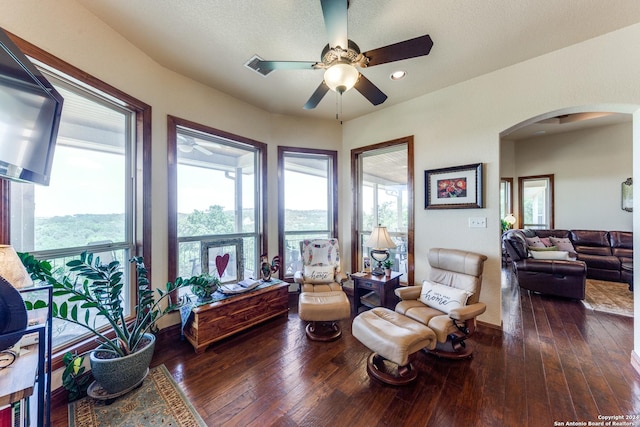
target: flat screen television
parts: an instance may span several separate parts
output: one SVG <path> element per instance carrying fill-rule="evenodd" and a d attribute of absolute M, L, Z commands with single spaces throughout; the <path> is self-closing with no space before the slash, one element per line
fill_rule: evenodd
<path fill-rule="evenodd" d="M 63 98 L 16 45 L 0 27 L 0 177 L 12 180 L 47 185 L 49 184 L 54 153 L 63 103 Z"/>

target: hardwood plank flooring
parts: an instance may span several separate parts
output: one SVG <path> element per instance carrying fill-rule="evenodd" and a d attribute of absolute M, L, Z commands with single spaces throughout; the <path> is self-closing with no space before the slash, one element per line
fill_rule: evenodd
<path fill-rule="evenodd" d="M 162 336 L 156 348 L 153 365 L 164 364 L 209 426 L 527 426 L 535 427 L 559 425 L 568 421 L 598 421 L 598 415 L 640 415 L 640 376 L 630 364 L 633 336 L 633 318 L 586 310 L 581 303 L 522 291 L 514 284 L 509 269 L 503 270 L 503 332 L 481 326 L 469 343 L 474 349 L 474 358 L 460 361 L 441 360 L 421 352 L 414 363 L 420 373 L 416 383 L 403 387 L 386 386 L 371 380 L 366 373 L 366 359 L 370 351 L 352 336 L 350 321 L 342 321 L 343 337 L 335 342 L 321 343 L 306 340 L 304 324 L 297 315 L 297 295 L 291 295 L 289 316 L 275 319 L 211 346 L 202 354 L 196 355 L 191 346 L 175 337 Z M 67 425 L 67 407 L 62 405 L 52 411 L 52 426 Z"/>

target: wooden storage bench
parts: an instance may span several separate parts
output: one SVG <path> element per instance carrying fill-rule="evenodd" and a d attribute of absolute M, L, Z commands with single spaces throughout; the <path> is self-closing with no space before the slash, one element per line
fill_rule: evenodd
<path fill-rule="evenodd" d="M 270 319 L 281 315 L 288 316 L 288 291 L 289 283 L 273 279 L 273 284 L 262 285 L 254 290 L 241 294 L 226 296 L 217 301 L 193 308 L 184 329 L 184 334 L 187 340 L 191 343 L 198 354 L 203 353 L 210 344 Z"/>

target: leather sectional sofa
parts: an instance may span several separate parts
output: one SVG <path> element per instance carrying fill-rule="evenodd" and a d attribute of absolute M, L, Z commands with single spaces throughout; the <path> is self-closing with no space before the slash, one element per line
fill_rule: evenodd
<path fill-rule="evenodd" d="M 520 286 L 524 288 L 543 293 L 572 298 L 584 299 L 585 278 L 629 283 L 632 290 L 633 276 L 633 233 L 620 231 L 580 230 L 539 230 L 527 229 L 525 230 L 508 230 L 503 236 L 504 248 L 513 262 Z M 536 237 L 543 239 L 552 237 L 560 239 L 569 240 L 575 252 L 569 260 L 531 259 L 527 240 Z"/>

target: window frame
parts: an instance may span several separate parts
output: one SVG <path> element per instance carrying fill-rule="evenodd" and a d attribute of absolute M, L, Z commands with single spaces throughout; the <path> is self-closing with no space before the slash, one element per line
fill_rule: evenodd
<path fill-rule="evenodd" d="M 26 56 L 39 62 L 53 70 L 58 71 L 76 80 L 84 85 L 97 90 L 119 101 L 136 115 L 133 132 L 133 154 L 135 158 L 134 173 L 135 183 L 131 197 L 128 203 L 133 203 L 133 224 L 126 224 L 133 228 L 134 256 L 145 256 L 145 264 L 149 272 L 149 281 L 151 284 L 151 254 L 152 250 L 151 213 L 151 106 L 114 87 L 11 33 L 6 31 L 8 35 Z M 10 180 L 0 179 L 0 244 L 10 244 L 10 215 Z M 53 355 L 52 364 L 52 369 L 58 369 L 63 366 L 62 357 L 65 351 L 84 352 L 96 347 L 95 340 L 90 337 L 69 346 L 63 346 Z M 137 296 L 135 279 L 131 283 L 131 295 Z"/>
<path fill-rule="evenodd" d="M 518 203 L 519 207 L 518 218 L 518 224 L 520 224 L 520 228 L 525 228 L 536 224 L 525 224 L 524 219 L 524 189 L 525 181 L 532 180 L 548 180 L 549 184 L 548 204 L 547 213 L 549 217 L 549 222 L 548 229 L 553 229 L 555 226 L 555 212 L 554 199 L 555 195 L 554 180 L 554 174 L 543 174 L 545 175 L 526 176 L 518 177 Z"/>
<path fill-rule="evenodd" d="M 328 220 L 329 229 L 327 231 L 330 238 L 337 238 L 338 222 L 338 151 L 318 149 L 286 146 L 278 146 L 278 156 L 277 160 L 278 178 L 278 254 L 284 265 L 285 259 L 285 242 L 286 238 L 285 221 L 285 187 L 284 168 L 285 158 L 288 153 L 301 157 L 307 156 L 311 158 L 325 157 L 330 159 L 331 165 L 330 164 L 331 181 L 328 186 L 328 206 L 332 211 Z M 279 276 L 282 280 L 293 283 L 293 276 L 286 277 L 283 271 L 279 271 Z M 313 233 L 316 229 L 308 232 Z"/>
<path fill-rule="evenodd" d="M 169 280 L 176 280 L 178 272 L 178 251 L 179 247 L 177 226 L 178 222 L 177 202 L 178 196 L 177 168 L 178 164 L 177 147 L 178 127 L 184 127 L 199 132 L 253 146 L 258 152 L 258 169 L 256 173 L 258 180 L 256 189 L 261 192 L 256 214 L 257 230 L 257 240 L 256 248 L 260 249 L 258 254 L 265 253 L 268 247 L 268 238 L 265 232 L 265 227 L 267 219 L 266 200 L 267 145 L 261 142 L 237 135 L 175 116 L 167 115 L 167 160 L 168 214 L 168 252 L 167 271 Z M 177 293 L 172 296 L 172 302 L 177 303 L 178 297 Z M 225 235 L 221 237 L 232 237 L 235 235 Z"/>
<path fill-rule="evenodd" d="M 360 243 L 361 225 L 359 220 L 362 208 L 362 193 L 360 189 L 361 184 L 360 179 L 360 160 L 362 156 L 369 152 L 406 144 L 407 150 L 407 229 L 407 284 L 412 285 L 415 279 L 414 275 L 415 271 L 414 252 L 415 208 L 414 153 L 414 136 L 408 136 L 367 146 L 351 150 L 351 180 L 354 189 L 352 215 L 351 266 L 352 271 L 360 271 L 360 261 L 363 257 Z"/>

